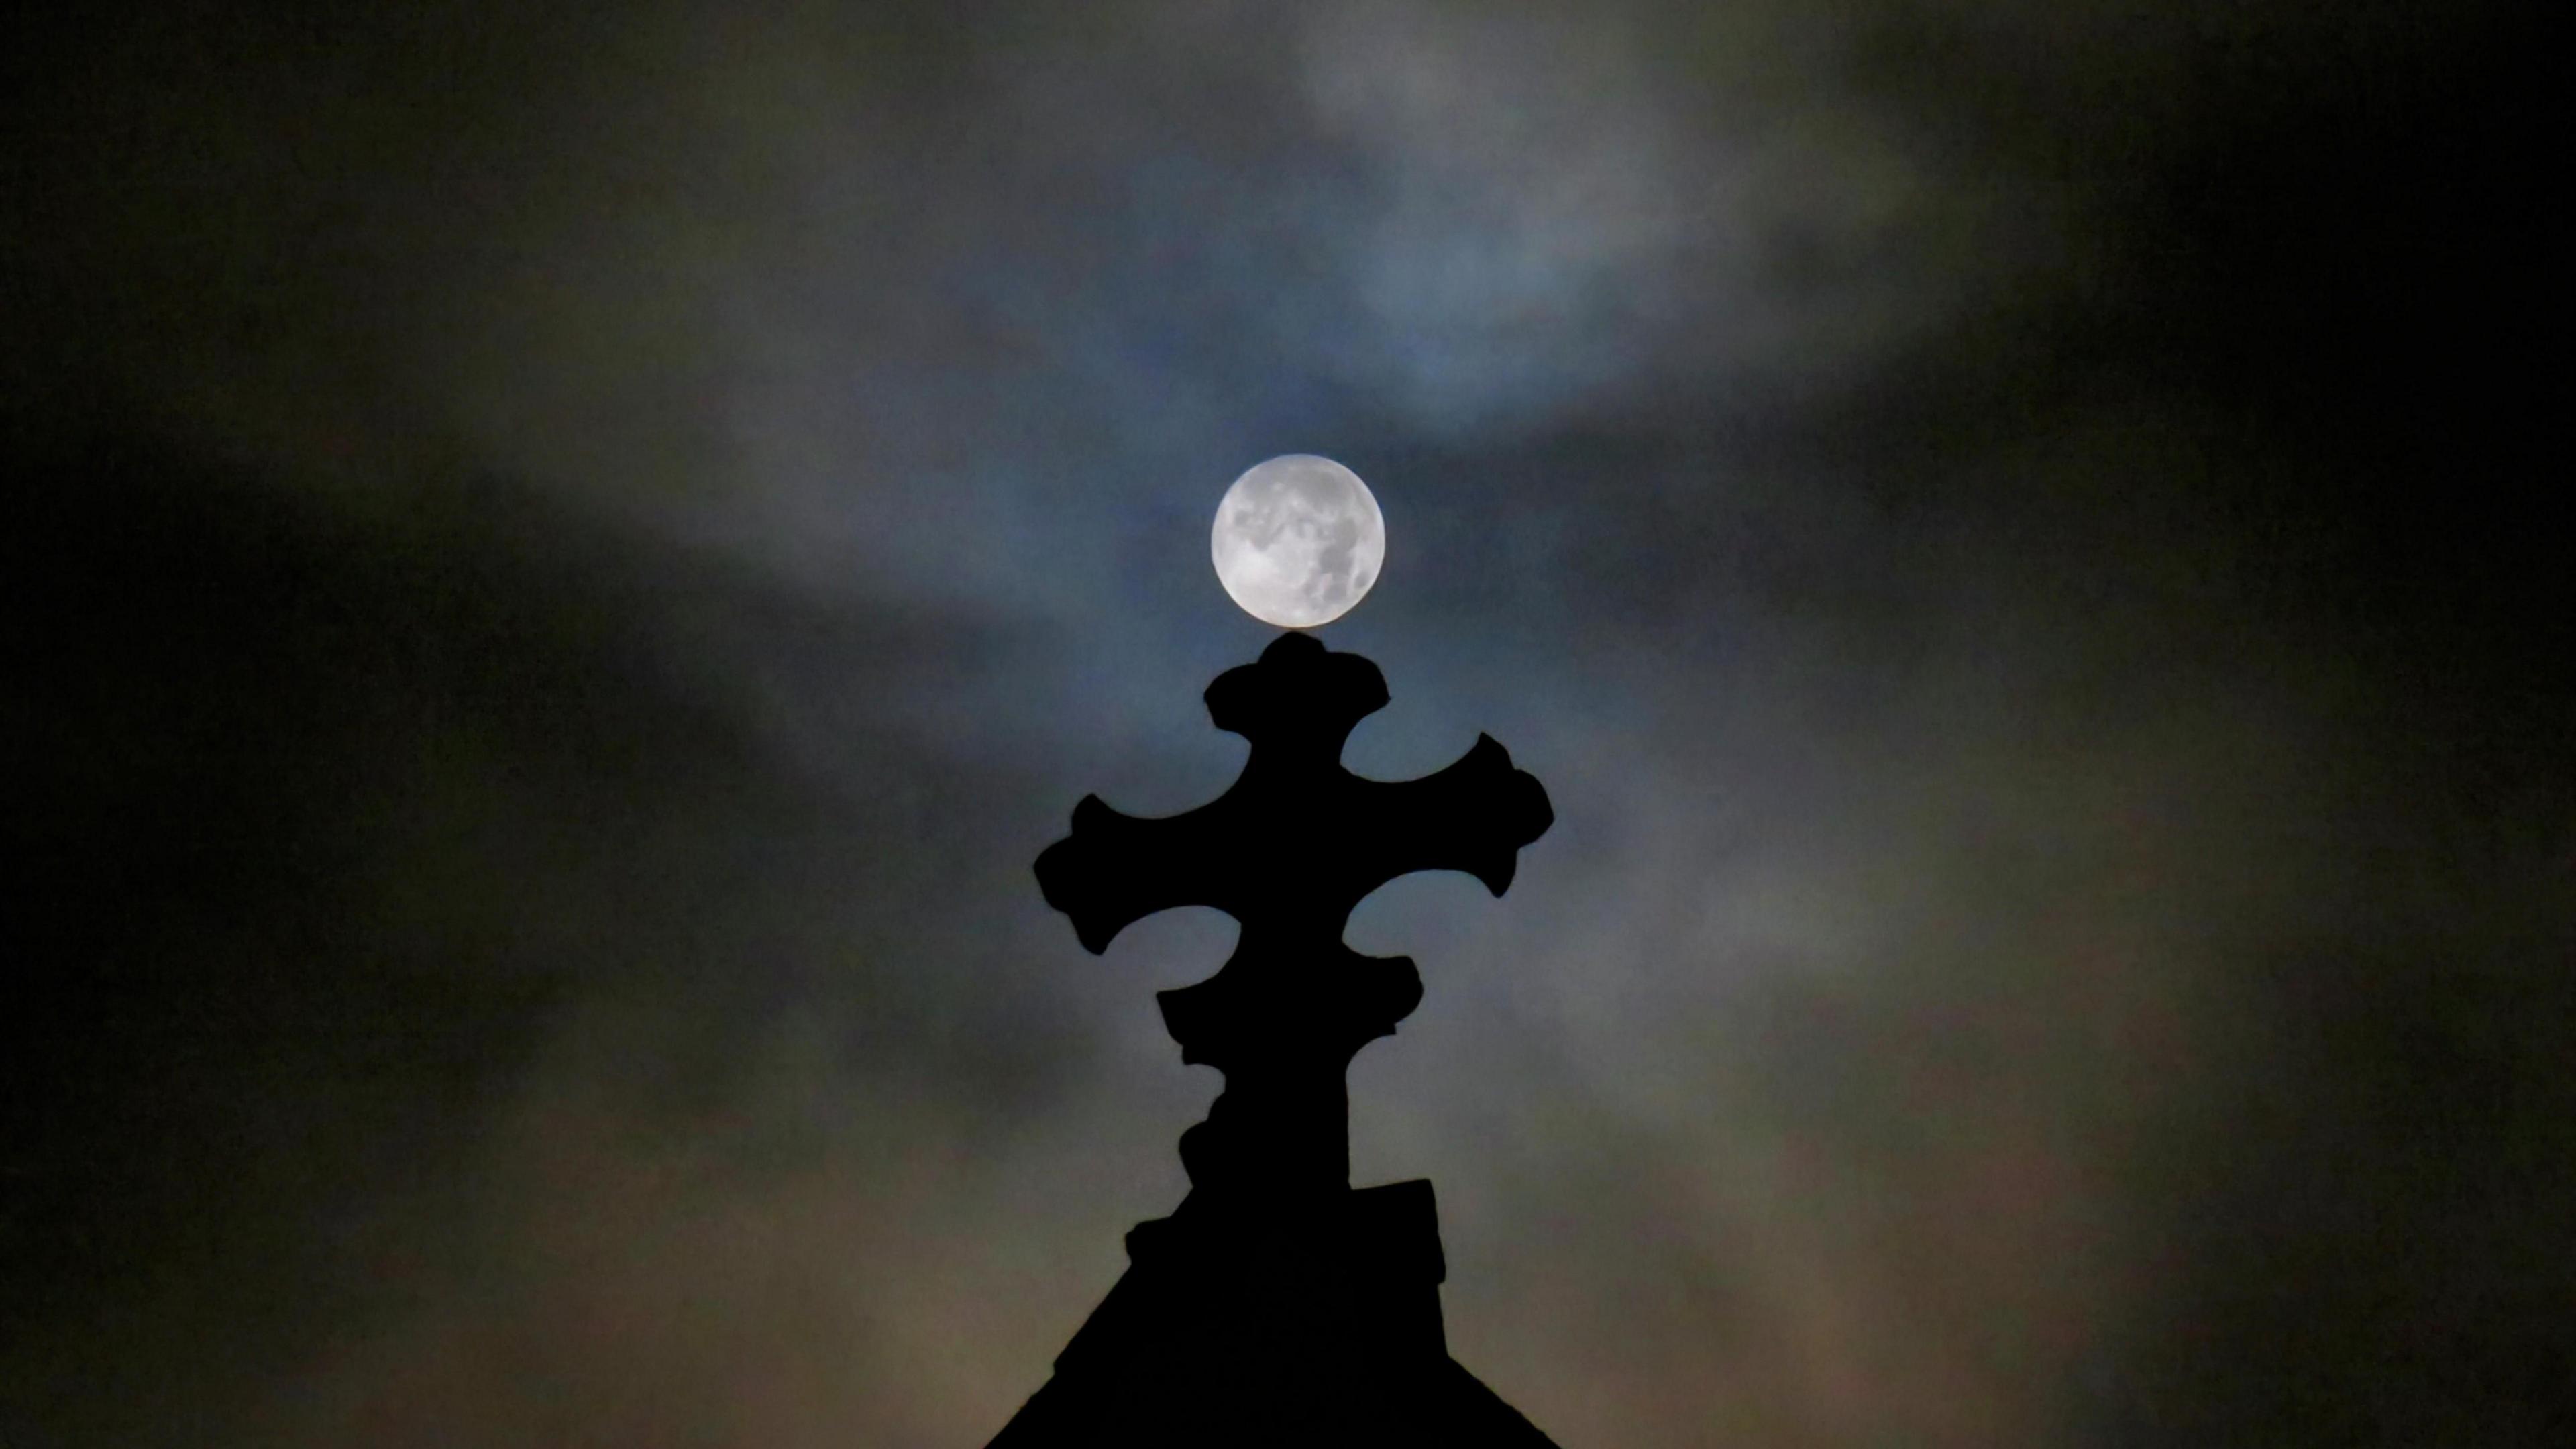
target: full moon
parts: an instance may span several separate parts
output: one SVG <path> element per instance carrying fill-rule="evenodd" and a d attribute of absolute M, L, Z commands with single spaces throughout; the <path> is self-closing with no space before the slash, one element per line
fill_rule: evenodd
<path fill-rule="evenodd" d="M 1221 584 L 1236 604 L 1265 623 L 1291 628 L 1313 628 L 1338 618 L 1355 606 L 1377 580 L 1385 554 L 1384 520 L 1372 493 L 1357 475 L 1339 463 L 1314 455 L 1285 455 L 1262 462 L 1238 477 L 1221 500 L 1212 531 L 1212 559 Z"/>

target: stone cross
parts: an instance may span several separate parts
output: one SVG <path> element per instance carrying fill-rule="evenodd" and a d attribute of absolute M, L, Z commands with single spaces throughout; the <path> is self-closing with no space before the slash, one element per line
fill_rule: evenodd
<path fill-rule="evenodd" d="M 1553 816 L 1543 788 L 1488 736 L 1446 769 L 1408 783 L 1360 779 L 1340 765 L 1340 750 L 1355 724 L 1389 702 L 1382 673 L 1364 657 L 1328 651 L 1310 635 L 1286 634 L 1252 663 L 1222 673 L 1205 693 L 1213 724 L 1252 743 L 1240 778 L 1218 799 L 1175 817 L 1138 820 L 1087 796 L 1074 810 L 1072 834 L 1041 853 L 1035 868 L 1047 902 L 1070 917 L 1082 944 L 1096 955 L 1128 924 L 1164 908 L 1207 904 L 1234 916 L 1242 927 L 1235 955 L 1208 981 L 1158 995 L 1167 1027 L 1189 1062 L 1218 1066 L 1227 1082 L 1208 1119 L 1184 1134 L 1180 1149 L 1194 1189 L 1185 1214 L 1291 1210 L 1348 1186 L 1346 1066 L 1362 1045 L 1393 1030 L 1421 999 L 1420 979 L 1411 959 L 1362 957 L 1341 942 L 1348 915 L 1373 890 L 1404 873 L 1463 870 L 1499 897 L 1513 880 L 1518 850 L 1548 829 Z"/>

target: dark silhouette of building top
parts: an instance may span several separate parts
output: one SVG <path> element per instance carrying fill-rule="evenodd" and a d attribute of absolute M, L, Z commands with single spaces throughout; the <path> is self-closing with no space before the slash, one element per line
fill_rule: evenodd
<path fill-rule="evenodd" d="M 1377 887 L 1411 871 L 1462 870 L 1500 897 L 1514 878 L 1518 853 L 1553 822 L 1545 791 L 1487 736 L 1451 766 L 1417 781 L 1381 782 L 1354 776 L 1339 761 L 1349 731 L 1390 698 L 1376 665 L 1291 633 L 1212 683 L 1205 697 L 1214 724 L 1251 741 L 1243 773 L 1217 800 L 1172 818 L 1135 819 L 1087 796 L 1074 810 L 1072 835 L 1043 851 L 1035 866 L 1044 895 L 1096 955 L 1130 923 L 1162 909 L 1205 904 L 1232 914 L 1242 926 L 1235 953 L 1210 979 L 1157 998 L 1185 1061 L 1217 1066 L 1227 1080 L 1207 1119 L 1183 1134 L 1180 1150 L 1193 1188 L 1178 1210 L 1129 1234 L 1130 1270 L 1057 1360 L 1057 1373 L 994 1442 L 994 1448 L 1103 1443 L 1130 1445 L 1404 1444 L 1548 1446 L 1547 1439 L 1447 1356 L 1436 1290 L 1445 1274 L 1429 1183 L 1417 1181 L 1353 1192 L 1348 1185 L 1346 1066 L 1366 1042 L 1390 1034 L 1422 997 L 1411 959 L 1361 957 L 1340 939 L 1352 909 Z"/>

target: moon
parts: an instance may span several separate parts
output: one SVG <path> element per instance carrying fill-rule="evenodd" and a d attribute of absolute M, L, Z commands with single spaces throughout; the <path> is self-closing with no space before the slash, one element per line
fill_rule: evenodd
<path fill-rule="evenodd" d="M 1385 553 L 1385 522 L 1373 494 L 1354 472 L 1331 459 L 1303 454 L 1275 457 L 1254 466 L 1234 481 L 1219 504 L 1212 532 L 1212 560 L 1221 584 L 1236 604 L 1265 623 L 1288 628 L 1314 628 L 1343 616 L 1365 596 L 1379 576 Z"/>

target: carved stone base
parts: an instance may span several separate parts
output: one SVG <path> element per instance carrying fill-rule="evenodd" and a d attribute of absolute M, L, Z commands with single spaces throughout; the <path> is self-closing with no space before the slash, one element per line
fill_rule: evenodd
<path fill-rule="evenodd" d="M 1055 1361 L 1056 1373 L 991 1443 L 991 1449 L 1052 1449 L 1056 1446 L 1343 1446 L 1420 1445 L 1553 1449 L 1552 1442 L 1447 1355 L 1438 1292 L 1445 1275 L 1431 1184 L 1418 1180 L 1334 1195 L 1305 1212 L 1255 1220 L 1184 1211 L 1141 1224 L 1126 1238 L 1132 1266 Z"/>

